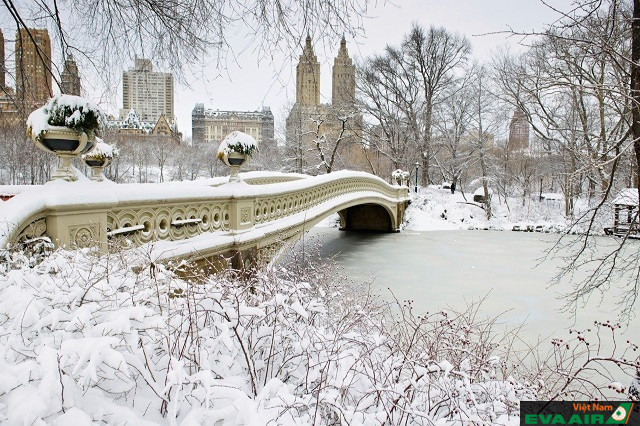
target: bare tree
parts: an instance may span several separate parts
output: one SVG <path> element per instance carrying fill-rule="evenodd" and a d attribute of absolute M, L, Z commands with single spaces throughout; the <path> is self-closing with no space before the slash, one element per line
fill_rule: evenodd
<path fill-rule="evenodd" d="M 4 0 L 2 5 L 18 29 L 47 28 L 54 33 L 63 57 L 70 52 L 86 67 L 92 67 L 96 75 L 110 81 L 119 74 L 123 64 L 132 60 L 135 55 L 151 56 L 161 67 L 173 70 L 180 75 L 205 57 L 218 69 L 224 69 L 231 49 L 229 35 L 238 31 L 244 32 L 254 47 L 270 46 L 258 51 L 271 52 L 276 47 L 287 53 L 295 50 L 308 32 L 313 32 L 316 39 L 326 37 L 332 39 L 346 32 L 353 36 L 362 30 L 361 18 L 366 12 L 367 0 L 351 0 L 340 2 L 313 0 L 302 3 L 294 1 L 244 0 L 221 2 L 214 0 L 189 1 L 185 0 L 126 0 L 91 0 L 60 3 L 54 0 L 30 0 L 24 1 Z M 60 85 L 59 70 L 50 70 L 56 83 Z"/>
<path fill-rule="evenodd" d="M 430 27 L 427 31 L 415 23 L 412 29 L 403 42 L 403 47 L 411 61 L 421 86 L 424 105 L 424 118 L 419 149 L 422 161 L 422 183 L 426 184 L 430 182 L 429 174 L 431 153 L 432 148 L 431 144 L 434 108 L 442 99 L 447 87 L 455 81 L 457 72 L 465 65 L 471 50 L 470 44 L 466 37 L 451 33 L 444 28 Z"/>
<path fill-rule="evenodd" d="M 329 109 L 328 114 L 324 114 L 313 119 L 314 127 L 310 132 L 316 149 L 318 164 L 314 167 L 319 170 L 323 169 L 325 173 L 331 173 L 337 165 L 336 160 L 341 159 L 343 164 L 348 164 L 349 160 L 345 155 L 348 148 L 359 143 L 361 138 L 362 117 L 359 112 L 355 107 L 341 107 L 335 106 Z"/>
<path fill-rule="evenodd" d="M 442 103 L 436 114 L 436 119 L 433 127 L 437 135 L 433 139 L 434 151 L 434 160 L 440 170 L 444 180 L 450 181 L 452 185 L 458 185 L 465 170 L 473 164 L 473 156 L 468 143 L 468 134 L 471 129 L 474 101 L 469 89 L 470 81 L 467 80 L 461 84 L 451 88 L 451 92 Z"/>
<path fill-rule="evenodd" d="M 419 119 L 422 109 L 419 87 L 416 76 L 410 69 L 407 59 L 401 49 L 387 46 L 384 53 L 367 59 L 359 68 L 358 79 L 358 87 L 360 94 L 362 107 L 366 114 L 374 120 L 375 124 L 369 128 L 368 137 L 369 148 L 388 158 L 392 165 L 393 169 L 403 168 L 408 169 L 415 160 L 415 149 L 419 139 Z"/>
<path fill-rule="evenodd" d="M 636 162 L 633 166 L 637 174 L 640 157 L 640 73 L 638 69 L 640 56 L 640 3 L 615 0 L 594 1 L 582 0 L 574 4 L 571 11 L 561 12 L 561 18 L 537 37 L 530 50 L 522 57 L 501 62 L 497 68 L 502 71 L 501 86 L 513 104 L 525 111 L 535 133 L 554 151 L 559 152 L 564 163 L 564 190 L 568 200 L 567 213 L 573 214 L 573 198 L 586 192 L 592 202 L 589 211 L 577 212 L 574 225 L 569 231 L 583 233 L 583 237 L 568 249 L 563 239 L 558 246 L 562 252 L 572 254 L 565 274 L 570 274 L 577 268 L 589 267 L 593 272 L 586 280 L 575 284 L 575 290 L 568 297 L 568 307 L 575 307 L 577 302 L 593 293 L 608 291 L 613 281 L 618 282 L 622 315 L 631 313 L 640 289 L 640 279 L 636 256 L 630 254 L 627 242 L 629 234 L 623 236 L 613 247 L 605 248 L 592 235 L 600 233 L 598 227 L 612 198 L 626 177 L 623 169 L 629 152 L 634 151 Z"/>

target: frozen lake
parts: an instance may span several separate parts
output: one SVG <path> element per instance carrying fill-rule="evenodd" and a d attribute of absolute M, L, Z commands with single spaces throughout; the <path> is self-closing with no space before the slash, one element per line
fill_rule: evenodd
<path fill-rule="evenodd" d="M 565 302 L 558 297 L 570 288 L 567 281 L 553 286 L 548 285 L 559 268 L 564 266 L 564 260 L 554 258 L 539 262 L 546 252 L 558 239 L 558 235 L 535 233 L 483 231 L 438 231 L 422 232 L 408 231 L 386 234 L 369 234 L 342 232 L 335 228 L 315 227 L 305 236 L 304 243 L 310 246 L 319 242 L 322 246 L 321 255 L 324 259 L 332 256 L 348 277 L 361 282 L 372 281 L 372 288 L 386 299 L 390 299 L 389 287 L 399 300 L 412 299 L 418 312 L 433 311 L 446 306 L 461 309 L 466 306 L 466 302 L 486 297 L 481 312 L 489 316 L 499 315 L 506 328 L 512 328 L 524 322 L 526 327 L 521 337 L 531 342 L 539 337 L 547 341 L 550 336 L 565 338 L 570 327 L 585 329 L 592 326 L 594 320 L 617 322 L 616 306 L 608 299 L 601 301 L 599 296 L 593 297 L 585 306 L 579 305 L 576 317 L 560 311 Z M 636 317 L 622 329 L 626 339 L 640 343 L 640 320 Z M 599 244 L 605 247 L 614 241 L 602 236 Z M 630 242 L 640 247 L 640 242 Z"/>

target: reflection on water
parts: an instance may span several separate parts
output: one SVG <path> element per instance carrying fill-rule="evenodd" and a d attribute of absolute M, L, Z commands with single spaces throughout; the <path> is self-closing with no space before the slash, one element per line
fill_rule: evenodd
<path fill-rule="evenodd" d="M 555 335 L 565 336 L 570 327 L 585 328 L 592 326 L 594 320 L 616 321 L 615 305 L 610 300 L 594 297 L 584 306 L 579 306 L 575 317 L 559 311 L 565 303 L 558 297 L 569 289 L 568 281 L 549 287 L 549 282 L 564 263 L 561 259 L 549 259 L 539 262 L 558 237 L 551 234 L 483 231 L 443 231 L 378 234 L 341 232 L 335 228 L 314 228 L 304 238 L 305 245 L 320 243 L 322 247 L 320 254 L 323 258 L 333 257 L 349 278 L 359 281 L 373 281 L 373 288 L 385 298 L 391 299 L 388 287 L 399 300 L 412 299 L 418 312 L 433 311 L 446 306 L 461 309 L 469 302 L 484 298 L 482 312 L 488 316 L 500 315 L 506 327 L 512 328 L 525 321 L 526 325 L 523 338 L 530 341 Z M 640 320 L 636 317 L 623 330 L 626 338 L 640 343 Z"/>

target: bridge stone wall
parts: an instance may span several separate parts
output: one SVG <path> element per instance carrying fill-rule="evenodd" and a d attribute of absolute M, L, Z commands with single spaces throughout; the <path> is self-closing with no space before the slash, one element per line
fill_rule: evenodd
<path fill-rule="evenodd" d="M 203 256 L 236 249 L 260 248 L 300 233 L 334 212 L 341 212 L 345 229 L 388 231 L 399 230 L 408 196 L 406 187 L 392 186 L 374 176 L 359 172 L 336 172 L 329 175 L 314 177 L 293 176 L 256 177 L 252 183 L 230 183 L 217 186 L 200 182 L 135 185 L 124 185 L 88 183 L 71 183 L 43 186 L 42 191 L 31 190 L 24 194 L 19 194 L 0 206 L 0 218 L 4 215 L 4 228 L 0 230 L 0 245 L 47 235 L 59 246 L 82 247 L 98 243 L 105 249 L 110 240 L 124 238 L 138 246 L 153 242 L 168 254 L 164 257 L 192 257 L 196 251 Z M 12 208 L 23 209 L 18 215 L 1 214 Z"/>

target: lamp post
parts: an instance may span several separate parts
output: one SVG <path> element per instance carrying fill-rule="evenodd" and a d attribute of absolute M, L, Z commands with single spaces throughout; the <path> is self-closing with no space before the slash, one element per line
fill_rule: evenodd
<path fill-rule="evenodd" d="M 418 191 L 418 172 L 419 162 L 416 162 L 415 165 L 416 169 L 415 170 L 415 183 L 414 192 L 417 193 Z"/>

